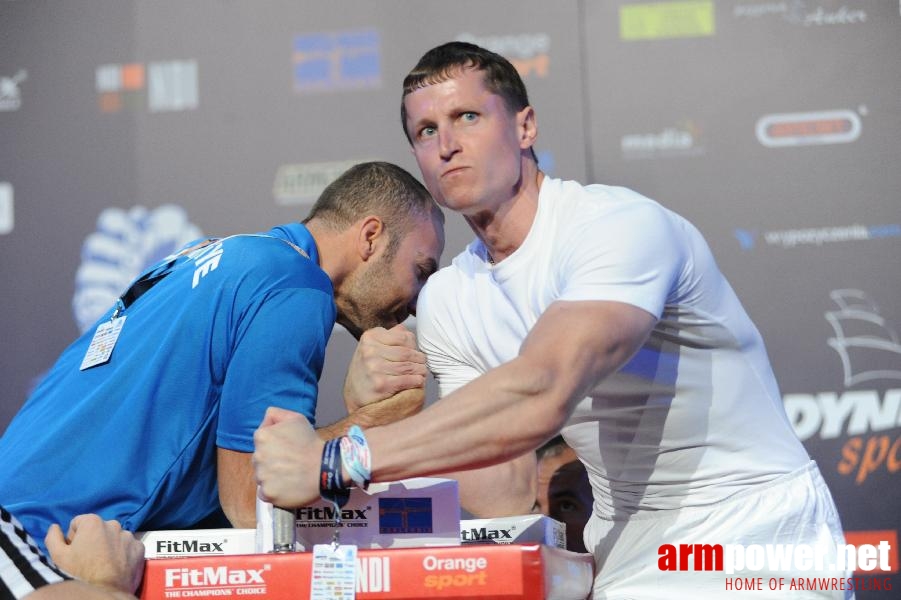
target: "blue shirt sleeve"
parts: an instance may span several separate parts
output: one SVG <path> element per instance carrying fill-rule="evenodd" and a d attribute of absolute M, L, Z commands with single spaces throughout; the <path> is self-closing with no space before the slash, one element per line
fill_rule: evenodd
<path fill-rule="evenodd" d="M 314 424 L 319 377 L 322 370 L 327 343 L 335 322 L 335 306 L 331 295 L 318 288 L 293 288 L 267 292 L 255 299 L 242 314 L 237 328 L 233 351 L 222 390 L 217 433 L 217 446 L 240 452 L 253 452 L 253 434 L 269 406 L 277 406 L 304 414 L 310 422 Z"/>

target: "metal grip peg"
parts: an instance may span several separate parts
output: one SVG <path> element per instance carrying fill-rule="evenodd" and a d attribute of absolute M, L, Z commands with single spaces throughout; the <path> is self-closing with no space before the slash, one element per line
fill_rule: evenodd
<path fill-rule="evenodd" d="M 284 509 L 273 505 L 273 552 L 277 553 L 294 552 L 296 548 L 296 514 L 294 510 Z"/>

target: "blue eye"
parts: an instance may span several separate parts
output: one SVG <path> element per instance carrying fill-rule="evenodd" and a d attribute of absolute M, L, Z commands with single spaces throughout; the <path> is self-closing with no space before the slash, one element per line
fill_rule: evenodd
<path fill-rule="evenodd" d="M 477 118 L 477 114 L 473 112 L 466 112 L 461 115 L 461 116 L 463 120 L 468 121 L 473 121 Z"/>
<path fill-rule="evenodd" d="M 430 127 L 425 127 L 420 130 L 419 137 L 423 138 L 428 137 L 434 136 L 437 128 L 429 126 Z"/>

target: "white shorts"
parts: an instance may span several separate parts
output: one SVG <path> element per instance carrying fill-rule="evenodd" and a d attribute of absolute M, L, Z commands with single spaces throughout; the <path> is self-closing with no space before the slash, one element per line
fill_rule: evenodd
<path fill-rule="evenodd" d="M 584 537 L 587 548 L 594 549 L 596 567 L 593 600 L 645 600 L 722 599 L 769 598 L 850 600 L 855 597 L 849 581 L 850 571 L 828 569 L 837 563 L 837 547 L 845 543 L 839 517 L 831 495 L 815 463 L 811 462 L 803 468 L 709 506 L 643 512 L 618 519 L 606 519 L 594 515 L 587 524 Z M 722 570 L 701 570 L 705 561 L 699 558 L 697 566 L 690 555 L 664 566 L 680 568 L 686 566 L 686 570 L 661 570 L 660 559 L 673 556 L 660 547 L 669 543 L 677 552 L 681 545 L 722 545 L 729 555 L 753 545 L 774 545 L 784 551 L 804 543 L 823 555 L 822 570 L 802 570 L 782 563 L 764 560 L 760 565 L 760 553 L 754 557 L 749 568 L 739 569 L 740 563 L 734 562 L 734 572 L 729 575 L 727 563 Z M 726 545 L 740 545 L 739 550 Z"/>

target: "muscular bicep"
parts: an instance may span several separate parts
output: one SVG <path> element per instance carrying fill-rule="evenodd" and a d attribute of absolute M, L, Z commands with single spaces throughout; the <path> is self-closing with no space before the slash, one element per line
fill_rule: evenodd
<path fill-rule="evenodd" d="M 554 303 L 541 315 L 522 345 L 518 359 L 534 369 L 545 380 L 538 383 L 544 387 L 556 389 L 555 397 L 565 401 L 567 412 L 599 382 L 622 367 L 637 351 L 646 340 L 656 322 L 656 318 L 645 310 L 626 303 L 606 301 L 559 301 Z"/>

